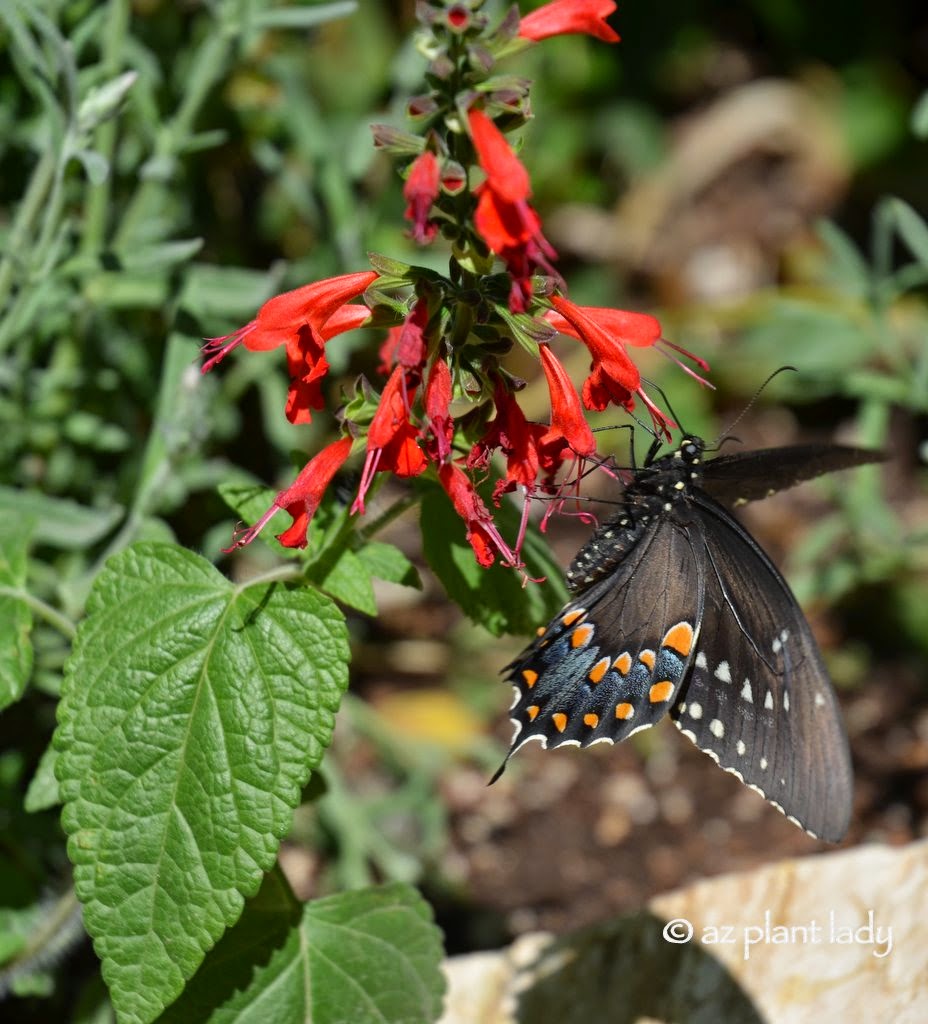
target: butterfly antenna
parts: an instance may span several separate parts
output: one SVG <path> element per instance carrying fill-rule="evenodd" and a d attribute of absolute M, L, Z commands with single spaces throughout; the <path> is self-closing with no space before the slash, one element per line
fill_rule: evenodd
<path fill-rule="evenodd" d="M 660 386 L 647 378 L 641 377 L 642 381 L 655 390 L 660 395 L 677 426 L 680 426 L 679 418 L 675 412 L 664 389 Z M 652 429 L 645 427 L 657 441 L 662 436 Z"/>
<path fill-rule="evenodd" d="M 772 372 L 757 390 L 744 408 L 735 419 L 719 436 L 714 443 L 714 447 L 718 448 L 723 441 L 725 439 L 756 403 L 762 393 L 773 380 L 777 376 L 785 371 L 799 372 L 795 366 L 789 365 L 785 365 Z"/>

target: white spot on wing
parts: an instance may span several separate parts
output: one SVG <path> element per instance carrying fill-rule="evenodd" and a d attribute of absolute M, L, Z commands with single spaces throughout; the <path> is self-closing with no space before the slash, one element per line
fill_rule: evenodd
<path fill-rule="evenodd" d="M 715 677 L 721 681 L 728 683 L 731 683 L 731 677 L 729 665 L 728 661 L 721 661 L 716 669 L 714 673 Z"/>
<path fill-rule="evenodd" d="M 770 690 L 768 690 L 765 697 L 764 704 L 765 709 L 772 710 L 774 707 L 774 703 L 772 693 Z"/>
<path fill-rule="evenodd" d="M 701 704 L 695 701 L 692 701 L 689 706 L 689 714 L 693 719 L 697 720 L 701 719 L 703 711 Z"/>
<path fill-rule="evenodd" d="M 739 739 L 736 744 L 736 750 L 739 755 L 743 756 L 746 751 L 746 747 L 744 742 Z"/>
<path fill-rule="evenodd" d="M 707 667 L 707 660 L 704 652 L 701 651 L 697 653 L 695 660 L 695 666 L 700 669 L 705 670 Z"/>
<path fill-rule="evenodd" d="M 720 739 L 724 737 L 725 729 L 724 724 L 718 719 L 713 719 L 710 723 L 709 727 L 710 731 L 715 737 Z"/>
<path fill-rule="evenodd" d="M 783 707 L 785 711 L 789 711 L 790 704 L 788 692 L 784 691 L 783 700 Z"/>
<path fill-rule="evenodd" d="M 759 766 L 761 770 L 766 770 L 768 763 L 767 759 L 762 756 L 759 762 Z"/>
<path fill-rule="evenodd" d="M 753 696 L 749 678 L 745 678 L 741 693 L 742 698 L 749 703 L 753 703 Z"/>
<path fill-rule="evenodd" d="M 824 696 L 821 692 L 816 692 L 814 699 L 815 706 L 820 707 L 826 704 L 826 700 Z"/>

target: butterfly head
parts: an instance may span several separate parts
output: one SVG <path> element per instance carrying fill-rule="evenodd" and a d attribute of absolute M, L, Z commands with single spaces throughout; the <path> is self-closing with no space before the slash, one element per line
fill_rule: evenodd
<path fill-rule="evenodd" d="M 680 459 L 685 465 L 695 466 L 700 464 L 702 460 L 702 456 L 705 449 L 705 442 L 700 438 L 692 436 L 685 436 L 674 454 L 675 458 Z"/>

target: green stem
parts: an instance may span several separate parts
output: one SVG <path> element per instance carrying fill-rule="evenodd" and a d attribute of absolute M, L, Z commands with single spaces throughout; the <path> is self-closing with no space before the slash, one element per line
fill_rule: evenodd
<path fill-rule="evenodd" d="M 367 540 L 371 539 L 408 510 L 419 503 L 419 499 L 417 495 L 411 493 L 403 496 L 363 528 L 359 531 L 363 539 Z"/>
<path fill-rule="evenodd" d="M 304 578 L 304 573 L 302 567 L 289 562 L 288 564 L 278 566 L 252 577 L 240 583 L 236 588 L 237 592 L 241 592 L 249 588 L 275 582 L 287 582 L 300 580 Z"/>
<path fill-rule="evenodd" d="M 58 155 L 52 148 L 46 148 L 33 171 L 25 194 L 17 212 L 6 243 L 6 253 L 0 261 L 0 309 L 5 306 L 11 290 L 17 263 L 21 263 L 23 254 L 30 250 L 29 237 L 44 206 L 55 175 L 55 169 Z M 0 333 L 5 333 L 0 327 Z"/>
<path fill-rule="evenodd" d="M 4 586 L 0 586 L 0 597 L 9 597 L 27 604 L 34 612 L 68 638 L 73 639 L 76 633 L 76 626 L 71 620 L 36 596 L 24 590 Z"/>

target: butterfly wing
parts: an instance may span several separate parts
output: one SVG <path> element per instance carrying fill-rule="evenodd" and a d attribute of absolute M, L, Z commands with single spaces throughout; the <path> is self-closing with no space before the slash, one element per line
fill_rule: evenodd
<path fill-rule="evenodd" d="M 739 523 L 710 498 L 699 492 L 693 497 L 705 540 L 705 608 L 692 670 L 670 714 L 682 732 L 723 767 L 760 792 L 793 821 L 816 836 L 834 842 L 844 837 L 851 816 L 852 778 L 848 744 L 837 701 L 807 621 L 787 585 L 771 561 Z"/>
<path fill-rule="evenodd" d="M 669 516 L 655 518 L 640 526 L 641 536 L 614 566 L 612 572 L 569 602 L 532 645 L 507 668 L 517 694 L 510 713 L 516 732 L 507 758 L 530 739 L 551 747 L 568 743 L 584 746 L 597 742 L 615 742 L 658 721 L 671 706 L 692 659 L 702 616 L 702 568 L 699 563 L 702 545 L 694 543 L 687 530 Z"/>
<path fill-rule="evenodd" d="M 885 454 L 877 451 L 827 444 L 808 444 L 734 453 L 706 461 L 703 471 L 702 489 L 722 504 L 732 506 L 763 498 L 823 474 L 885 459 Z"/>

